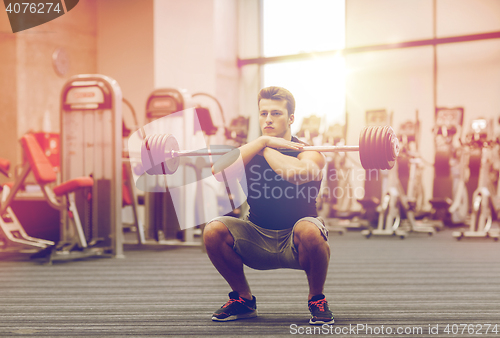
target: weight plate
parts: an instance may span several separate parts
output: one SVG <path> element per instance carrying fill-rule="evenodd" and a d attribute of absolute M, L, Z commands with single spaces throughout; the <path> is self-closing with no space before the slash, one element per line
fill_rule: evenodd
<path fill-rule="evenodd" d="M 177 170 L 179 166 L 180 162 L 180 157 L 176 157 L 170 158 L 172 155 L 172 151 L 179 151 L 179 146 L 177 141 L 173 135 L 169 134 L 166 135 L 168 135 L 164 141 L 165 159 L 166 170 L 168 175 L 174 174 Z"/>
<path fill-rule="evenodd" d="M 386 142 L 387 144 L 386 136 L 387 126 L 382 126 L 384 127 L 378 127 L 377 136 L 377 147 L 376 151 L 378 160 L 378 169 L 383 169 L 381 170 L 387 169 L 387 163 Z"/>
<path fill-rule="evenodd" d="M 361 163 L 363 167 L 363 168 L 367 169 L 368 167 L 368 162 L 366 157 L 367 157 L 368 150 L 366 147 L 366 143 L 368 127 L 364 127 L 361 132 L 360 134 L 359 141 L 359 154 Z"/>
<path fill-rule="evenodd" d="M 150 171 L 154 165 L 154 161 L 152 157 L 151 148 L 150 137 L 146 136 L 143 141 L 142 143 L 141 150 L 141 161 L 145 171 L 149 173 L 149 169 Z"/>
<path fill-rule="evenodd" d="M 367 128 L 364 140 L 365 156 L 365 160 L 366 166 L 363 167 L 367 170 L 373 168 L 373 165 L 371 153 L 372 152 L 371 145 L 371 140 L 373 128 L 372 126 L 367 127 Z"/>
<path fill-rule="evenodd" d="M 389 125 L 385 128 L 384 135 L 384 150 L 386 162 L 385 163 L 385 169 L 390 169 L 394 166 L 395 162 L 396 159 L 394 146 L 395 146 L 394 142 L 396 142 L 397 138 L 392 129 Z"/>
<path fill-rule="evenodd" d="M 180 161 L 179 157 L 171 158 L 172 150 L 176 151 L 180 150 L 178 144 L 174 136 L 170 134 L 154 134 L 152 135 L 148 135 L 144 140 L 141 149 L 141 159 L 146 171 L 150 175 L 171 175 L 177 171 Z"/>
<path fill-rule="evenodd" d="M 385 132 L 385 136 L 386 143 L 385 141 L 386 164 L 386 169 L 392 169 L 394 166 L 399 154 L 399 141 L 392 127 L 387 126 Z"/>
<path fill-rule="evenodd" d="M 372 128 L 370 136 L 370 153 L 371 165 L 370 169 L 378 169 L 379 167 L 377 149 L 377 139 L 379 132 L 379 131 L 378 127 L 372 127 Z"/>
<path fill-rule="evenodd" d="M 378 127 L 376 126 L 370 126 L 371 129 L 369 141 L 369 152 L 370 160 L 371 166 L 370 164 L 370 169 L 373 169 L 378 168 L 379 164 L 378 165 L 378 160 L 376 152 L 377 150 L 377 141 Z"/>
<path fill-rule="evenodd" d="M 389 126 L 385 126 L 382 133 L 382 138 L 383 140 L 382 145 L 383 149 L 384 157 L 383 169 L 387 170 L 392 168 L 391 163 L 392 162 L 394 161 L 394 157 L 392 147 L 392 141 L 393 139 L 391 133 L 391 127 Z"/>
<path fill-rule="evenodd" d="M 162 153 L 157 150 L 160 149 L 160 139 L 162 135 L 155 134 L 149 136 L 147 140 L 148 141 L 150 158 L 152 159 L 152 164 L 151 162 L 152 167 L 148 170 L 147 169 L 148 174 L 153 175 L 159 175 L 163 174 L 162 165 L 161 165 L 164 159 L 162 159 Z"/>
<path fill-rule="evenodd" d="M 381 152 L 380 151 L 381 147 L 380 143 L 381 139 L 380 136 L 382 128 L 382 127 L 378 126 L 374 126 L 372 130 L 372 133 L 370 139 L 370 150 L 372 162 L 372 166 L 371 168 L 379 169 L 381 165 L 381 161 L 382 159 L 385 155 Z"/>

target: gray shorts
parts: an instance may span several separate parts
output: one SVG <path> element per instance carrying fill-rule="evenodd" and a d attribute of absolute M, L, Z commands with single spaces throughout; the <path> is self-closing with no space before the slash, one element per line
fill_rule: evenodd
<path fill-rule="evenodd" d="M 219 221 L 226 225 L 234 240 L 234 244 L 233 248 L 236 253 L 241 256 L 244 264 L 254 269 L 261 270 L 265 270 L 281 268 L 302 269 L 299 263 L 298 256 L 298 252 L 293 242 L 293 230 L 296 224 L 301 221 L 308 221 L 316 225 L 320 230 L 325 240 L 328 240 L 328 231 L 321 218 L 307 217 L 300 219 L 294 224 L 293 228 L 281 230 L 273 230 L 262 228 L 251 222 L 247 218 L 241 219 L 228 216 L 220 216 L 208 222 Z"/>

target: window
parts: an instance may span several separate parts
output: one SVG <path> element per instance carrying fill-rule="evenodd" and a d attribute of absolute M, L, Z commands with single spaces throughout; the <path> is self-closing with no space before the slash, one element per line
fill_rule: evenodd
<path fill-rule="evenodd" d="M 263 11 L 262 48 L 264 57 L 278 56 L 343 49 L 345 45 L 345 0 L 263 0 Z M 323 120 L 322 127 L 326 127 L 334 123 L 344 123 L 345 105 L 345 60 L 341 54 L 335 56 L 310 59 L 300 61 L 272 63 L 265 64 L 262 69 L 262 87 L 274 85 L 285 87 L 293 93 L 296 101 L 295 121 L 292 127 L 292 133 L 296 134 L 300 128 L 302 118 L 312 115 L 322 116 Z"/>

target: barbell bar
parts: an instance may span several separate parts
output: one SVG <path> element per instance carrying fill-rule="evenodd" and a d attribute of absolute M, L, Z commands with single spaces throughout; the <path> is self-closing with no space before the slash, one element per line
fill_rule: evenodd
<path fill-rule="evenodd" d="M 276 149 L 283 153 L 295 153 L 305 151 L 332 152 L 352 152 L 359 151 L 362 166 L 366 169 L 392 169 L 399 154 L 399 141 L 393 130 L 390 126 L 364 127 L 360 134 L 358 146 L 305 146 L 299 150 L 291 149 Z M 144 137 L 141 149 L 141 162 L 149 175 L 171 175 L 175 173 L 179 166 L 181 157 L 204 156 L 211 156 L 224 155 L 236 148 L 228 149 L 228 146 L 211 146 L 210 149 L 192 150 L 179 150 L 179 146 L 177 141 L 173 135 L 169 134 L 154 134 Z"/>
<path fill-rule="evenodd" d="M 275 149 L 282 153 L 290 153 L 306 151 L 331 152 L 355 152 L 359 151 L 359 146 L 305 146 L 300 149 L 293 149 L 283 148 Z M 228 152 L 221 149 L 209 149 L 206 151 L 193 151 L 171 150 L 170 155 L 171 158 L 178 157 L 201 156 L 223 155 Z"/>

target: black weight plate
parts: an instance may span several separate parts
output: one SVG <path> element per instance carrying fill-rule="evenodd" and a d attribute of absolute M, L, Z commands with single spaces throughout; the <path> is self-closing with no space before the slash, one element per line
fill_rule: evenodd
<path fill-rule="evenodd" d="M 363 168 L 367 169 L 368 167 L 368 161 L 367 157 L 368 151 L 366 141 L 367 137 L 368 127 L 364 127 L 361 132 L 360 134 L 359 141 L 359 154 L 361 163 L 363 167 Z"/>

